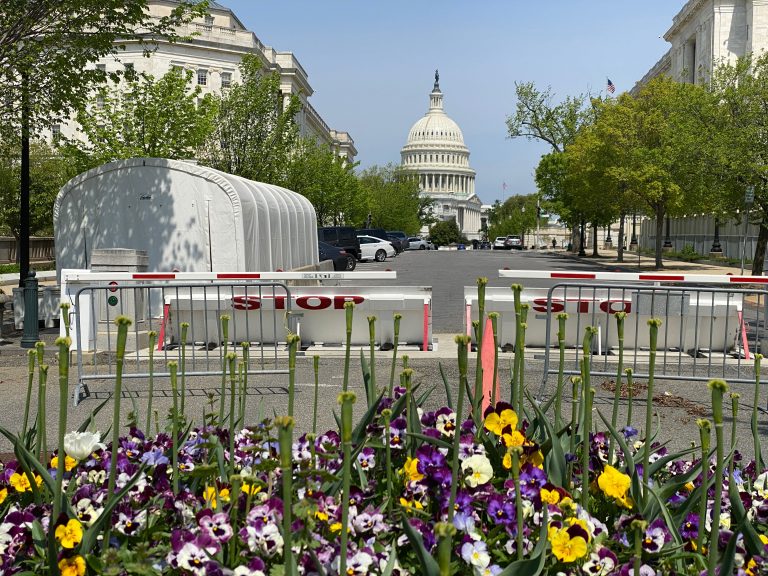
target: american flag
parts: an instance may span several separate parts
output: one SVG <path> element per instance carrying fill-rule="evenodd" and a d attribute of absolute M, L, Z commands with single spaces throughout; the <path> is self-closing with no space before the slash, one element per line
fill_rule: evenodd
<path fill-rule="evenodd" d="M 615 91 L 615 87 L 611 80 L 608 77 L 607 82 L 607 91 L 611 93 L 612 95 Z"/>
<path fill-rule="evenodd" d="M 502 187 L 505 192 L 507 188 L 507 186 L 506 182 L 503 182 L 503 186 Z"/>

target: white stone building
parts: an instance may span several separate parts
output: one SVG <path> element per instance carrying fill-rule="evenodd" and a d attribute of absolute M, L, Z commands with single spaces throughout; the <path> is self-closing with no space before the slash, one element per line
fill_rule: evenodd
<path fill-rule="evenodd" d="M 418 178 L 420 193 L 434 200 L 434 214 L 441 220 L 455 219 L 460 230 L 471 240 L 480 238 L 482 204 L 475 192 L 475 171 L 469 165 L 469 150 L 465 144 L 461 129 L 443 110 L 443 95 L 439 86 L 439 76 L 436 71 L 434 87 L 430 95 L 430 102 L 428 112 L 411 127 L 406 144 L 401 150 L 401 167 Z"/>
<path fill-rule="evenodd" d="M 292 95 L 298 95 L 302 105 L 298 120 L 302 136 L 313 136 L 333 149 L 336 153 L 353 161 L 357 153 L 353 139 L 347 132 L 331 129 L 309 102 L 314 90 L 309 83 L 307 73 L 293 53 L 280 51 L 264 45 L 254 33 L 246 29 L 232 10 L 215 1 L 210 1 L 207 16 L 198 18 L 176 31 L 180 36 L 189 36 L 189 40 L 174 42 L 159 41 L 156 50 L 147 58 L 144 54 L 144 46 L 138 42 L 120 42 L 125 48 L 95 64 L 109 71 L 133 67 L 136 72 L 147 73 L 159 79 L 173 67 L 192 71 L 194 80 L 204 92 L 222 93 L 230 84 L 240 82 L 239 64 L 244 54 L 253 54 L 261 61 L 265 72 L 277 72 L 280 76 L 282 92 L 286 100 Z M 149 12 L 156 17 L 168 16 L 179 3 L 173 0 L 149 0 Z M 71 122 L 53 126 L 53 131 L 69 137 L 73 134 L 74 126 Z"/>
<path fill-rule="evenodd" d="M 672 25 L 663 37 L 672 47 L 635 86 L 635 90 L 651 79 L 663 74 L 680 81 L 692 83 L 709 78 L 714 66 L 722 62 L 734 62 L 737 58 L 750 53 L 757 55 L 763 53 L 768 47 L 768 0 L 689 0 L 674 18 Z"/>

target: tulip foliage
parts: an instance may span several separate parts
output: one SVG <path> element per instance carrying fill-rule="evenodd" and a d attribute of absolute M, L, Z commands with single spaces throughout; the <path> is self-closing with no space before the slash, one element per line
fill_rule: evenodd
<path fill-rule="evenodd" d="M 429 392 L 413 381 L 411 368 L 402 369 L 399 385 L 376 384 L 375 367 L 360 353 L 366 392 L 362 417 L 353 421 L 354 392 L 340 389 L 338 430 L 294 432 L 295 420 L 289 415 L 264 420 L 243 407 L 248 385 L 237 366 L 242 360 L 232 351 L 225 360 L 222 407 L 212 406 L 204 422 L 193 424 L 175 399 L 167 422 L 155 422 L 155 433 L 137 428 L 138 416 L 121 428 L 118 393 L 112 441 L 105 444 L 90 418 L 76 432 L 61 433 L 54 451 L 42 450 L 38 419 L 17 434 L 0 427 L 0 432 L 13 442 L 15 455 L 0 472 L 0 570 L 6 574 L 143 574 L 264 576 L 269 575 L 392 575 L 681 574 L 761 574 L 768 566 L 768 480 L 755 430 L 754 460 L 748 462 L 738 456 L 736 439 L 724 439 L 724 381 L 712 381 L 712 421 L 700 420 L 700 443 L 675 455 L 655 440 L 658 430 L 638 430 L 598 411 L 592 420 L 589 360 L 582 363 L 582 375 L 557 391 L 572 403 L 571 418 L 549 417 L 563 397 L 537 403 L 525 392 L 522 355 L 510 386 L 512 394 L 483 409 L 469 381 L 469 337 L 456 337 L 460 381 L 444 383 L 448 404 L 435 410 L 427 409 Z M 520 307 L 517 350 L 523 350 L 526 309 Z M 177 394 L 176 379 L 186 370 L 183 362 L 172 367 L 172 390 Z M 41 346 L 30 357 L 30 366 L 45 365 Z M 60 358 L 68 354 L 69 338 L 58 340 Z M 117 318 L 119 335 L 128 331 L 129 319 Z M 289 364 L 289 390 L 293 393 L 295 363 Z M 61 375 L 59 393 L 67 396 L 66 374 Z M 118 347 L 117 391 L 121 382 L 121 353 Z M 46 370 L 41 370 L 40 389 L 44 391 Z M 756 403 L 759 378 L 759 357 L 756 366 Z M 289 346 L 296 347 L 299 339 L 288 337 Z M 585 348 L 593 332 L 586 330 Z"/>

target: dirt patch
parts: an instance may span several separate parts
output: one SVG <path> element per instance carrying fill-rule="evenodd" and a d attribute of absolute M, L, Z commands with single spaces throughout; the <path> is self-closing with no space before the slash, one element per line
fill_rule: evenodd
<path fill-rule="evenodd" d="M 622 382 L 620 397 L 622 398 L 637 397 L 643 392 L 647 390 L 647 385 L 637 382 L 633 382 L 631 389 L 626 382 Z M 600 385 L 601 389 L 615 393 L 616 387 L 615 381 L 611 380 L 605 380 Z"/>
<path fill-rule="evenodd" d="M 655 396 L 654 395 L 653 400 L 655 406 L 659 406 L 675 408 L 681 408 L 685 410 L 687 414 L 691 416 L 704 417 L 708 415 L 709 411 L 699 404 L 678 396 L 666 392 Z"/>

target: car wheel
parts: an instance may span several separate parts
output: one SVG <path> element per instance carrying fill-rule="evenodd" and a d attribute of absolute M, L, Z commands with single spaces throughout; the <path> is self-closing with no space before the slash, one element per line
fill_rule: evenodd
<path fill-rule="evenodd" d="M 347 259 L 346 266 L 346 271 L 351 271 L 355 270 L 356 266 L 356 259 L 354 255 L 348 254 L 346 258 Z"/>
<path fill-rule="evenodd" d="M 425 250 L 426 248 L 426 246 L 422 245 L 420 247 L 419 245 L 419 250 Z"/>
<path fill-rule="evenodd" d="M 375 256 L 375 260 L 378 262 L 382 262 L 386 260 L 386 252 L 382 249 L 380 249 L 376 251 Z"/>

